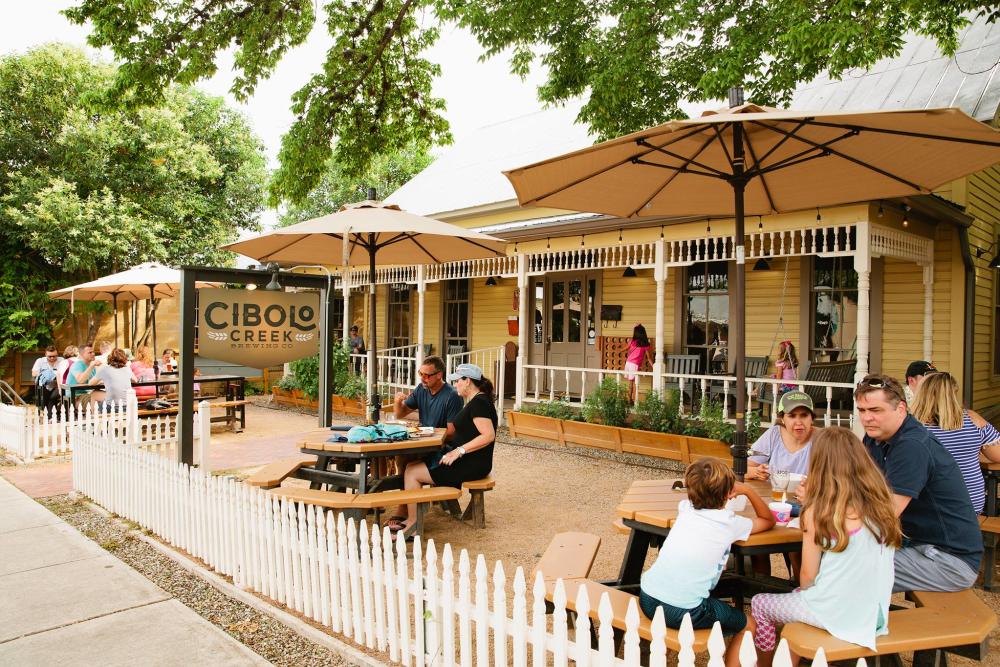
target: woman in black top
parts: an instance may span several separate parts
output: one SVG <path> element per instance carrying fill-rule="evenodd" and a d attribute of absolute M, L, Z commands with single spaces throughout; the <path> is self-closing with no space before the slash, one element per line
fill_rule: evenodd
<path fill-rule="evenodd" d="M 450 374 L 447 379 L 455 384 L 456 389 L 466 402 L 465 406 L 453 421 L 454 433 L 450 440 L 437 452 L 422 461 L 409 464 L 404 472 L 404 489 L 417 489 L 426 484 L 459 488 L 466 481 L 481 479 L 489 475 L 492 468 L 493 451 L 498 417 L 494 403 L 492 382 L 483 376 L 482 369 L 472 364 L 460 364 L 454 373 Z M 416 504 L 407 505 L 407 517 L 395 516 L 388 522 L 391 532 L 408 529 L 416 519 Z"/>

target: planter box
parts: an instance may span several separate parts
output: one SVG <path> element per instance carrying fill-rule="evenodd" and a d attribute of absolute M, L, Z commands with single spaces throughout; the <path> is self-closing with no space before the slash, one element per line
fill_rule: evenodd
<path fill-rule="evenodd" d="M 509 427 L 514 436 L 527 436 L 564 444 L 569 444 L 675 460 L 686 464 L 705 456 L 718 458 L 731 464 L 730 446 L 718 440 L 673 434 L 660 433 L 635 429 L 563 420 L 520 412 L 511 411 L 507 414 Z"/>
<path fill-rule="evenodd" d="M 349 415 L 359 416 L 363 417 L 365 415 L 366 403 L 361 399 L 353 399 L 334 394 L 331 397 L 331 406 L 333 411 Z"/>
<path fill-rule="evenodd" d="M 300 390 L 294 390 L 290 391 L 281 389 L 276 387 L 272 387 L 272 393 L 275 402 L 281 405 L 289 405 L 314 409 L 318 409 L 318 401 L 311 400 Z"/>

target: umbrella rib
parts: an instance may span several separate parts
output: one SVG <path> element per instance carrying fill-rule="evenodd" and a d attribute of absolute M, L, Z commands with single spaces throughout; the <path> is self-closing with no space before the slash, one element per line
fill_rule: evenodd
<path fill-rule="evenodd" d="M 686 157 L 653 145 L 644 140 L 638 140 L 636 144 L 651 148 L 656 151 L 683 162 L 682 169 L 687 167 L 687 165 L 692 164 L 707 171 L 713 172 L 717 175 L 723 177 L 731 176 L 724 172 L 694 160 L 694 156 Z"/>
<path fill-rule="evenodd" d="M 674 171 L 677 173 L 685 173 L 713 178 L 724 180 L 729 180 L 732 176 L 722 173 L 713 173 L 690 169 L 685 166 L 674 166 L 651 162 L 637 158 L 632 159 L 633 164 L 657 167 L 663 169 Z"/>
<path fill-rule="evenodd" d="M 827 147 L 824 149 L 831 154 L 846 160 L 876 173 L 899 182 L 919 192 L 927 192 L 927 189 L 878 167 L 866 163 L 860 160 L 835 149 Z M 755 124 L 772 131 L 782 134 L 787 134 L 787 131 L 756 121 L 750 121 Z M 812 146 L 819 149 L 822 145 L 800 136 L 795 136 L 794 139 Z"/>
<path fill-rule="evenodd" d="M 753 176 L 761 176 L 786 168 L 790 167 L 820 158 L 829 156 L 829 154 L 825 152 L 805 156 L 795 160 L 783 160 L 779 166 L 778 164 L 761 169 L 751 175 Z M 800 155 L 805 155 L 804 153 Z"/>
<path fill-rule="evenodd" d="M 765 161 L 777 150 L 796 134 L 805 124 L 805 121 L 801 121 L 797 127 L 790 132 L 790 134 L 784 136 L 761 157 L 757 164 L 759 166 Z"/>
<path fill-rule="evenodd" d="M 870 132 L 933 140 L 972 144 L 993 147 L 1000 147 L 1000 141 L 992 141 L 959 137 L 952 137 L 923 133 L 855 125 L 831 123 L 806 119 L 805 123 L 815 126 L 854 130 L 858 132 Z M 773 119 L 773 122 L 788 122 L 788 119 Z"/>
<path fill-rule="evenodd" d="M 746 140 L 745 144 L 754 162 L 754 167 L 760 179 L 771 210 L 776 211 L 777 209 L 763 172 L 760 171 L 760 163 L 753 148 L 752 142 Z M 750 178 L 753 178 L 754 174 L 750 173 Z"/>
<path fill-rule="evenodd" d="M 631 218 L 634 216 L 643 208 L 656 197 L 679 175 L 680 171 L 677 171 L 667 179 L 637 208 L 630 213 L 627 217 Z M 699 155 L 712 144 L 713 140 L 710 136 L 698 151 L 693 154 L 692 159 L 696 158 Z"/>
<path fill-rule="evenodd" d="M 430 257 L 433 262 L 437 263 L 441 263 L 426 247 L 417 240 L 416 235 L 409 235 L 409 239 L 429 257 Z"/>
<path fill-rule="evenodd" d="M 615 163 L 586 175 L 546 193 L 530 199 L 525 200 L 522 205 L 537 203 L 544 199 L 564 191 L 581 183 L 630 162 L 637 157 L 646 155 L 651 151 L 647 151 L 635 155 L 631 155 Z M 704 131 L 706 127 L 699 127 L 681 136 L 675 138 L 671 141 L 663 145 L 670 145 L 677 142 Z M 536 168 L 546 164 L 550 164 L 553 160 L 540 163 L 531 168 Z M 510 172 L 519 171 L 523 171 L 528 168 L 524 168 Z M 636 142 L 638 146 L 640 141 L 645 141 L 641 139 Z"/>
<path fill-rule="evenodd" d="M 717 124 L 712 126 L 712 127 L 716 135 L 718 142 L 722 148 L 727 161 L 730 165 L 731 169 L 735 170 L 732 157 L 723 137 L 722 131 Z M 731 128 L 731 123 L 725 124 Z"/>
<path fill-rule="evenodd" d="M 492 253 L 496 256 L 501 256 L 500 252 L 481 243 L 473 239 L 468 238 L 464 237 L 454 237 L 456 238 L 487 251 Z"/>
<path fill-rule="evenodd" d="M 264 256 L 257 258 L 260 261 L 267 261 L 271 260 L 274 255 L 283 251 L 294 245 L 300 241 L 303 240 L 302 236 L 297 236 L 293 240 L 286 244 L 278 248 L 273 251 L 268 253 Z"/>
<path fill-rule="evenodd" d="M 826 154 L 826 147 L 850 137 L 857 136 L 856 132 L 849 130 L 845 134 L 818 145 L 818 147 L 810 147 L 795 154 L 778 161 L 773 164 L 766 167 L 759 166 L 763 159 L 757 163 L 759 173 L 767 173 L 788 166 L 792 166 L 789 163 L 797 164 L 802 162 L 802 158 L 817 150 L 820 151 L 819 154 L 809 157 L 819 157 Z"/>

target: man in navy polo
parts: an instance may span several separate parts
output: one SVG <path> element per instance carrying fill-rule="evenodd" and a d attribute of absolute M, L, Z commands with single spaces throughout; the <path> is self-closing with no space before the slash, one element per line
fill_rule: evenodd
<path fill-rule="evenodd" d="M 983 543 L 977 518 L 959 469 L 954 459 L 924 426 L 908 413 L 903 390 L 899 382 L 885 375 L 868 375 L 856 388 L 854 395 L 860 419 L 866 433 L 864 441 L 874 461 L 882 470 L 893 493 L 893 499 L 905 538 L 903 547 L 896 551 L 894 591 L 957 591 L 970 588 L 976 580 L 983 552 Z"/>

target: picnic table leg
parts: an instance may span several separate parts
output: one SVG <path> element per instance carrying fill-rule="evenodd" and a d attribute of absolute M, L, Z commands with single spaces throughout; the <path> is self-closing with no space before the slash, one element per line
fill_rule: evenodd
<path fill-rule="evenodd" d="M 618 582 L 620 586 L 639 583 L 650 542 L 650 537 L 648 533 L 638 531 L 633 528 L 630 533 L 625 555 L 619 574 Z"/>
<path fill-rule="evenodd" d="M 315 469 L 321 471 L 327 471 L 331 457 L 318 454 Z M 321 482 L 314 481 L 310 483 L 310 489 L 319 490 L 323 484 Z"/>
<path fill-rule="evenodd" d="M 358 461 L 358 468 L 359 482 L 358 493 L 363 494 L 367 492 L 367 483 L 369 463 L 367 457 L 361 456 Z"/>
<path fill-rule="evenodd" d="M 245 425 L 246 419 L 245 415 L 246 411 L 246 406 L 242 403 L 245 399 L 245 379 L 241 379 L 238 383 L 237 388 L 237 398 L 240 403 L 239 407 L 240 421 L 240 431 L 245 430 Z"/>

